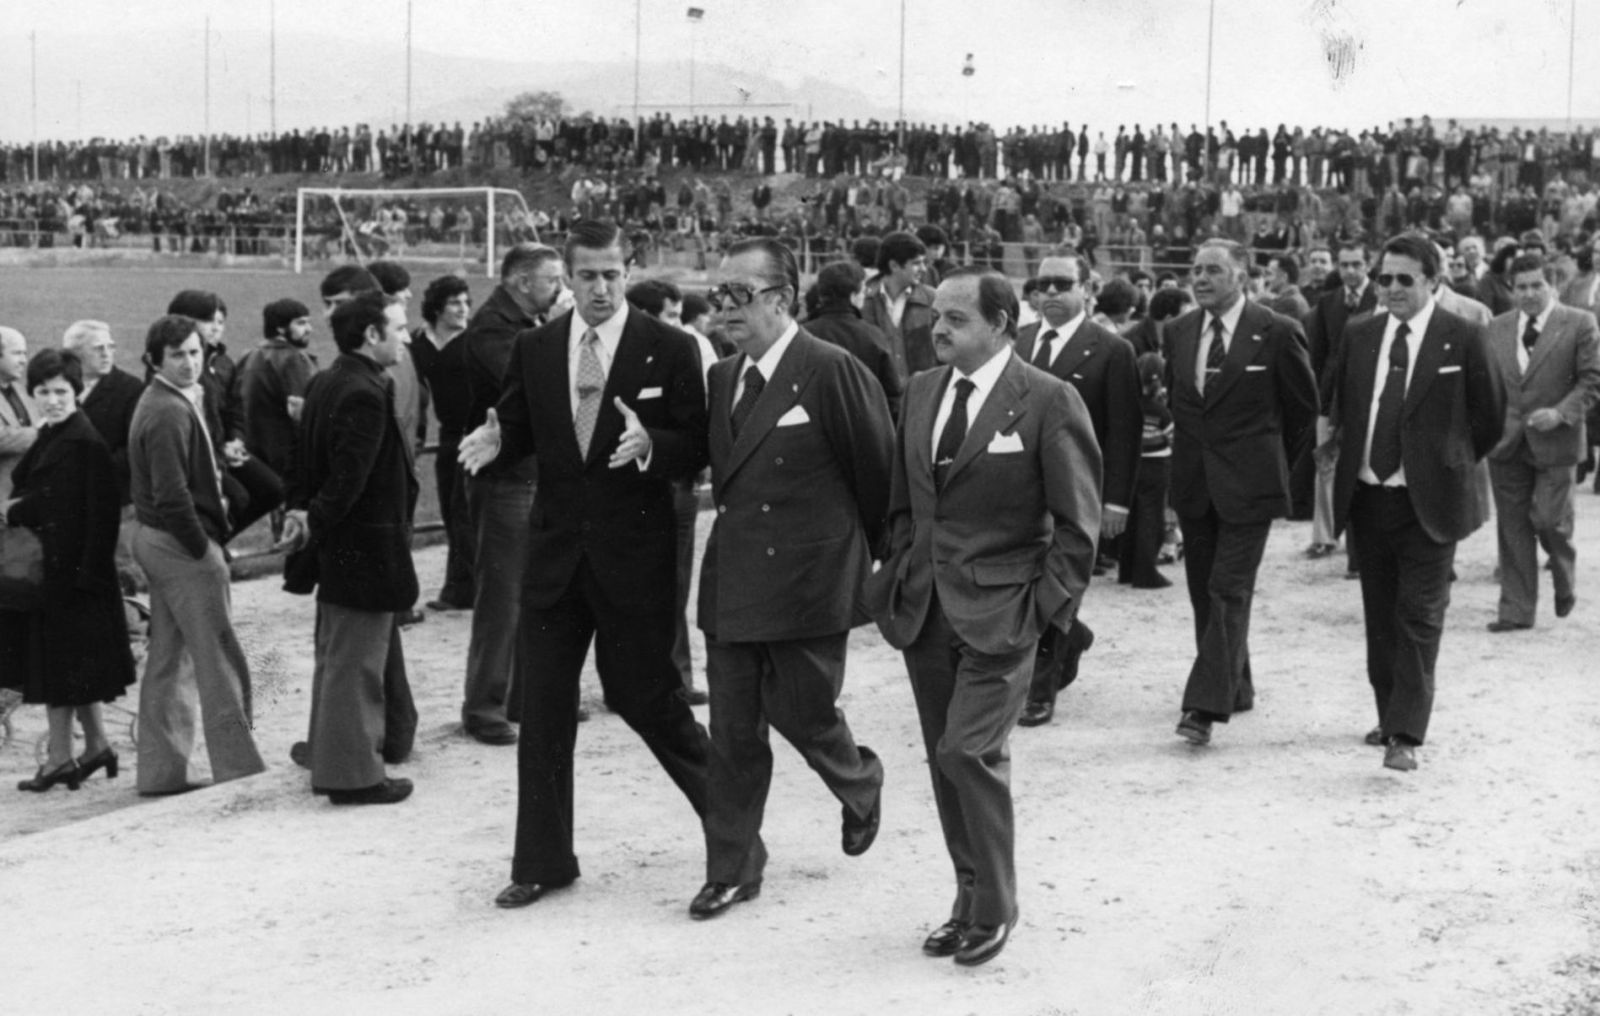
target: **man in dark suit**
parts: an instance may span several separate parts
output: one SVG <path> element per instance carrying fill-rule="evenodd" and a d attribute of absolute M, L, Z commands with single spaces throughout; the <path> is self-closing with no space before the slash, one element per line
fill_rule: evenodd
<path fill-rule="evenodd" d="M 674 631 L 676 531 L 671 481 L 697 472 L 708 460 L 705 388 L 692 337 L 629 308 L 624 298 L 629 258 L 625 240 L 614 225 L 583 219 L 570 229 L 565 253 L 576 310 L 515 338 L 501 401 L 461 444 L 460 461 L 473 474 L 499 457 L 538 456 L 540 481 L 531 513 L 515 660 L 524 703 L 518 762 L 519 804 L 511 883 L 495 898 L 498 907 L 524 907 L 580 876 L 573 845 L 573 754 L 580 673 L 592 643 L 606 702 L 642 739 L 697 813 L 705 816 L 708 738 L 692 714 L 671 658 Z"/>
<path fill-rule="evenodd" d="M 512 723 L 521 713 L 513 703 L 514 652 L 529 529 L 528 522 L 536 491 L 537 463 L 532 453 L 514 459 L 503 456 L 469 478 L 463 476 L 474 537 L 474 599 L 461 714 L 464 733 L 482 743 L 502 746 L 516 743 L 518 733 Z M 556 312 L 566 290 L 560 251 L 545 245 L 517 244 L 502 259 L 501 281 L 473 316 L 466 331 L 458 338 L 469 395 L 466 433 L 482 425 L 504 391 L 506 371 L 517 334 L 545 323 Z"/>
<path fill-rule="evenodd" d="M 1288 464 L 1311 433 L 1317 409 L 1316 386 L 1299 323 L 1244 299 L 1243 288 L 1248 270 L 1248 252 L 1233 241 L 1211 240 L 1201 244 L 1194 258 L 1193 287 L 1199 308 L 1171 322 L 1166 331 L 1172 343 L 1167 382 L 1174 422 L 1171 496 L 1184 539 L 1186 579 L 1194 617 L 1197 652 L 1184 693 L 1178 734 L 1197 746 L 1210 742 L 1212 725 L 1253 707 L 1253 685 L 1249 662 L 1248 631 L 1255 580 L 1272 521 L 1289 511 Z"/>
<path fill-rule="evenodd" d="M 299 553 L 286 567 L 287 587 L 293 592 L 309 592 L 313 581 L 317 588 L 315 655 L 309 739 L 313 789 L 335 804 L 393 804 L 410 797 L 412 781 L 387 777 L 383 749 L 400 734 L 388 731 L 388 716 L 397 708 L 415 728 L 415 704 L 387 701 L 399 688 L 409 700 L 409 682 L 387 677 L 405 670 L 398 614 L 414 606 L 419 588 L 410 553 L 411 517 L 418 491 L 413 462 L 394 412 L 394 385 L 384 371 L 397 362 L 408 336 L 403 305 L 370 291 L 339 304 L 329 317 L 340 357 L 307 387 L 291 495 L 281 546 Z"/>
<path fill-rule="evenodd" d="M 1019 330 L 1015 350 L 1021 359 L 1072 385 L 1082 398 L 1094 428 L 1103 464 L 1101 538 L 1107 540 L 1118 538 L 1126 527 L 1140 454 L 1142 425 L 1136 357 L 1129 341 L 1088 319 L 1083 288 L 1090 274 L 1083 259 L 1075 255 L 1042 258 L 1036 279 L 1041 320 Z M 1076 680 L 1081 654 L 1093 644 L 1093 632 L 1078 616 L 1075 608 L 1069 630 L 1059 638 L 1049 631 L 1042 635 L 1028 702 L 1019 725 L 1036 726 L 1052 720 L 1057 691 Z"/>
<path fill-rule="evenodd" d="M 1385 243 L 1376 280 L 1386 313 L 1349 325 L 1339 387 L 1339 461 L 1335 487 L 1335 517 L 1338 530 L 1349 525 L 1359 566 L 1366 632 L 1368 677 L 1375 694 L 1379 723 L 1365 738 L 1370 745 L 1387 744 L 1383 766 L 1404 771 L 1416 769 L 1415 747 L 1423 743 L 1434 698 L 1434 675 L 1457 542 L 1481 526 L 1485 516 L 1474 491 L 1475 465 L 1501 437 L 1504 403 L 1494 378 L 1483 328 L 1438 307 L 1431 292 L 1440 268 L 1438 251 L 1427 238 L 1403 234 Z"/>
<path fill-rule="evenodd" d="M 1488 327 L 1488 339 L 1506 409 L 1504 432 L 1487 457 L 1496 508 L 1501 588 L 1497 619 L 1487 626 L 1494 633 L 1530 628 L 1533 624 L 1538 594 L 1538 546 L 1547 552 L 1554 585 L 1555 616 L 1565 618 L 1576 604 L 1573 490 L 1576 464 L 1587 455 L 1585 420 L 1600 388 L 1600 342 L 1593 313 L 1557 305 L 1542 254 L 1517 256 L 1508 267 L 1518 310 L 1496 317 Z"/>
<path fill-rule="evenodd" d="M 1025 364 L 1011 349 L 1019 304 L 1008 280 L 997 273 L 960 269 L 945 278 L 936 293 L 935 349 L 946 366 L 912 377 L 893 460 L 887 559 L 867 582 L 867 601 L 884 637 L 904 654 L 918 709 L 943 834 L 956 874 L 956 896 L 949 917 L 923 944 L 923 952 L 972 966 L 990 960 L 1002 950 L 1018 918 L 1008 740 L 1024 706 L 1040 635 L 1048 628 L 1064 628 L 1090 579 L 1101 515 L 1099 492 L 1100 456 L 1089 415 L 1075 389 Z"/>
<path fill-rule="evenodd" d="M 887 338 L 882 331 L 864 320 L 859 308 L 864 302 L 865 275 L 861 267 L 853 261 L 837 261 L 824 266 L 818 273 L 814 293 L 816 304 L 806 318 L 806 330 L 816 337 L 846 350 L 856 357 L 880 384 L 892 414 L 898 414 L 903 388 L 903 380 L 897 371 Z"/>
<path fill-rule="evenodd" d="M 296 428 L 308 383 L 318 367 L 308 350 L 311 331 L 309 309 L 297 301 L 285 299 L 272 302 L 263 308 L 263 341 L 240 361 L 237 370 L 240 399 L 244 415 L 246 449 L 281 476 L 287 477 L 296 439 Z"/>
<path fill-rule="evenodd" d="M 913 233 L 895 232 L 884 236 L 878 247 L 876 264 L 879 274 L 869 286 L 862 309 L 863 319 L 887 335 L 898 374 L 902 381 L 917 372 L 935 366 L 936 361 L 931 338 L 933 319 L 932 301 L 933 293 L 922 281 L 927 268 L 927 248 Z"/>
<path fill-rule="evenodd" d="M 126 593 L 145 587 L 145 579 L 132 556 L 133 533 L 136 520 L 132 505 L 128 444 L 133 416 L 145 386 L 139 378 L 115 366 L 116 343 L 108 325 L 101 321 L 83 320 L 69 326 L 63 336 L 63 348 L 76 352 L 82 364 L 84 388 L 80 403 L 83 413 L 105 442 L 110 452 L 118 486 L 121 517 L 116 555 L 117 573 Z"/>
<path fill-rule="evenodd" d="M 1333 431 L 1331 420 L 1337 400 L 1334 389 L 1342 356 L 1344 328 L 1350 320 L 1372 313 L 1377 303 L 1376 289 L 1370 283 L 1370 254 L 1361 242 L 1352 240 L 1341 244 L 1337 253 L 1337 267 L 1340 286 L 1318 299 L 1306 324 L 1311 366 L 1318 380 L 1321 413 L 1318 418 L 1315 445 L 1316 452 L 1312 542 L 1305 555 L 1312 558 L 1326 557 L 1338 548 L 1334 533 L 1332 503 L 1333 481 L 1337 463 L 1336 445 L 1328 444 Z"/>
<path fill-rule="evenodd" d="M 854 356 L 801 330 L 789 311 L 799 286 L 799 268 L 790 250 L 772 239 L 751 238 L 731 245 L 710 290 L 729 338 L 741 352 L 712 366 L 710 382 L 710 455 L 717 516 L 704 556 L 697 617 L 706 637 L 711 713 L 711 751 L 706 820 L 707 882 L 690 906 L 691 917 L 706 919 L 759 892 L 767 854 L 759 832 L 773 767 L 767 732 L 769 724 L 790 741 L 843 805 L 843 850 L 854 857 L 870 848 L 879 825 L 883 767 L 873 751 L 857 746 L 836 700 L 842 688 L 849 630 L 869 620 L 859 597 L 880 537 L 887 505 L 894 430 L 882 389 Z"/>

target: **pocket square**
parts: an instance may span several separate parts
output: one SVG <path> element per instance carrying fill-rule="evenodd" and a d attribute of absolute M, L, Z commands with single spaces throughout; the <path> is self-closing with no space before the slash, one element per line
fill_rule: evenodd
<path fill-rule="evenodd" d="M 811 421 L 809 415 L 803 406 L 796 405 L 782 415 L 774 426 L 780 427 L 800 425 Z"/>
<path fill-rule="evenodd" d="M 1262 372 L 1268 368 L 1264 365 L 1248 365 L 1244 368 L 1246 372 Z"/>
<path fill-rule="evenodd" d="M 637 397 L 638 400 L 643 400 L 661 398 L 664 390 L 660 387 L 650 387 L 641 389 Z"/>
<path fill-rule="evenodd" d="M 1451 365 L 1449 366 L 1441 366 L 1437 372 L 1440 374 L 1460 372 L 1462 368 L 1460 365 Z"/>
<path fill-rule="evenodd" d="M 987 446 L 986 450 L 988 454 L 1018 453 L 1025 450 L 1020 435 L 1014 433 L 1006 434 L 997 433 Z"/>

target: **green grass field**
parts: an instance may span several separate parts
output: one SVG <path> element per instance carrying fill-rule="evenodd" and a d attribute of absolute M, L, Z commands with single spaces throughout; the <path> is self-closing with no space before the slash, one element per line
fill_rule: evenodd
<path fill-rule="evenodd" d="M 30 352 L 59 344 L 66 327 L 79 319 L 97 319 L 108 323 L 117 342 L 117 365 L 143 378 L 142 355 L 146 330 L 151 322 L 163 314 L 170 299 L 182 289 L 201 289 L 219 293 L 229 310 L 224 340 L 235 360 L 255 346 L 261 339 L 261 310 L 267 303 L 289 296 L 311 307 L 315 327 L 311 349 L 325 367 L 338 354 L 322 314 L 318 287 L 322 271 L 295 276 L 292 272 L 168 267 L 20 267 L 0 266 L 0 323 L 18 329 L 27 338 Z M 419 525 L 439 520 L 432 460 L 426 457 L 417 464 L 421 490 L 416 517 Z M 413 274 L 412 323 L 420 325 L 420 297 L 428 282 L 441 272 L 437 268 L 409 266 Z M 245 552 L 265 547 L 269 539 L 264 522 L 233 540 L 233 550 Z M 479 276 L 470 279 L 475 306 L 489 295 L 495 281 Z M 430 442 L 436 434 L 436 423 L 430 422 Z"/>

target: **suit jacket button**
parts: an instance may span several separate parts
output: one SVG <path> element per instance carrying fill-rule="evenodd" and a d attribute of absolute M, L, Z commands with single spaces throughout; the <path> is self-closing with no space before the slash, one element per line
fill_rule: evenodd
<path fill-rule="evenodd" d="M 770 512 L 770 505 L 764 503 L 760 509 L 764 512 Z"/>
<path fill-rule="evenodd" d="M 780 466 L 784 464 L 784 459 L 781 457 L 777 457 L 775 460 L 775 464 Z"/>
<path fill-rule="evenodd" d="M 766 549 L 768 556 L 775 556 L 775 549 L 770 547 Z"/>
<path fill-rule="evenodd" d="M 726 505 L 720 505 L 717 510 L 719 514 L 725 514 L 727 510 Z"/>

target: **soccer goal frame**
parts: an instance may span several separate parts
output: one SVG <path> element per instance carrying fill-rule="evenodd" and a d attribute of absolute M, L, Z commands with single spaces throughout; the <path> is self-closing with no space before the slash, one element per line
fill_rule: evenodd
<path fill-rule="evenodd" d="M 364 262 L 360 244 L 356 239 L 356 231 L 346 215 L 341 199 L 352 198 L 402 199 L 406 198 L 483 196 L 485 202 L 486 276 L 495 277 L 498 271 L 496 244 L 497 197 L 522 211 L 527 228 L 534 231 L 534 240 L 538 239 L 537 230 L 525 199 L 520 192 L 509 188 L 483 186 L 451 188 L 387 188 L 369 189 L 301 187 L 297 189 L 294 241 L 295 245 L 293 269 L 296 274 L 302 274 L 305 249 L 305 214 L 307 197 L 330 197 L 339 216 L 343 238 Z"/>

